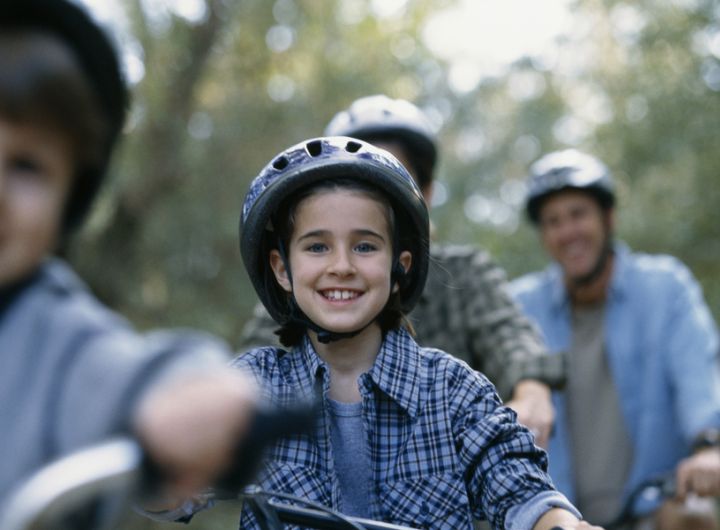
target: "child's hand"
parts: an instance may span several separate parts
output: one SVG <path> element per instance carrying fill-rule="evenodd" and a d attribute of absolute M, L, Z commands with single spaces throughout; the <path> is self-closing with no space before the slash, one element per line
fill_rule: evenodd
<path fill-rule="evenodd" d="M 161 470 L 168 481 L 166 493 L 173 497 L 186 498 L 196 495 L 209 485 L 232 461 L 235 449 L 246 432 L 255 407 L 255 386 L 238 371 L 229 369 L 211 373 L 201 374 L 163 385 L 149 394 L 142 402 L 136 420 L 136 429 L 139 438 L 155 466 Z"/>
<path fill-rule="evenodd" d="M 560 508 L 556 508 L 548 511 L 539 519 L 532 530 L 602 530 L 601 527 L 592 525 L 584 521 L 580 521 L 570 512 Z"/>

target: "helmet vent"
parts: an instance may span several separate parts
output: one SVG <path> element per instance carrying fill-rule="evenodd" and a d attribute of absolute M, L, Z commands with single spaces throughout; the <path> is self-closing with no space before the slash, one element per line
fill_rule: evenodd
<path fill-rule="evenodd" d="M 357 142 L 352 141 L 348 142 L 345 148 L 346 151 L 351 153 L 355 153 L 359 151 L 361 149 L 362 145 Z"/>
<path fill-rule="evenodd" d="M 316 157 L 322 154 L 322 145 L 321 141 L 313 141 L 306 144 L 306 150 L 312 157 Z"/>
<path fill-rule="evenodd" d="M 285 156 L 281 156 L 281 157 L 276 158 L 272 163 L 273 168 L 280 171 L 284 169 L 288 166 L 289 162 L 287 158 Z"/>

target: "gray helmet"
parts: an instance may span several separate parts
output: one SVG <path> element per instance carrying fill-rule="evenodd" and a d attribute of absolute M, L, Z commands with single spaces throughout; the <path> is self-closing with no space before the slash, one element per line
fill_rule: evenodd
<path fill-rule="evenodd" d="M 65 45 L 74 56 L 98 102 L 105 121 L 105 130 L 102 140 L 102 155 L 100 160 L 91 167 L 78 168 L 78 172 L 67 202 L 63 227 L 66 232 L 79 227 L 87 213 L 104 179 L 112 150 L 121 133 L 129 100 L 129 95 L 116 50 L 110 39 L 85 9 L 72 0 L 4 0 L 0 15 L 0 33 L 22 30 L 32 30 L 55 37 Z M 28 73 L 33 71 L 28 67 Z"/>
<path fill-rule="evenodd" d="M 527 186 L 526 209 L 527 215 L 533 223 L 538 223 L 540 205 L 547 196 L 561 190 L 568 189 L 579 189 L 591 193 L 605 209 L 610 208 L 614 205 L 615 197 L 613 178 L 607 166 L 597 158 L 575 149 L 567 149 L 546 154 L 531 165 Z"/>
<path fill-rule="evenodd" d="M 411 102 L 401 99 L 393 99 L 385 95 L 372 95 L 355 100 L 348 108 L 337 113 L 325 128 L 324 134 L 328 136 L 348 136 L 371 142 L 382 140 L 397 141 L 405 146 L 415 166 L 421 186 L 427 186 L 432 180 L 432 175 L 437 159 L 437 140 L 434 128 L 424 112 Z"/>
<path fill-rule="evenodd" d="M 412 267 L 400 285 L 400 304 L 402 311 L 409 312 L 417 301 L 424 287 L 428 268 L 429 236 L 429 219 L 427 207 L 419 189 L 410 174 L 389 152 L 350 137 L 324 137 L 305 141 L 287 149 L 275 157 L 252 182 L 243 205 L 240 227 L 240 248 L 244 264 L 258 296 L 272 317 L 282 325 L 292 318 L 292 308 L 286 294 L 277 283 L 270 268 L 268 256 L 271 249 L 278 248 L 278 236 L 273 225 L 273 218 L 282 204 L 296 192 L 319 181 L 343 178 L 356 179 L 377 188 L 387 196 L 404 231 L 409 231 L 398 244 L 412 253 Z"/>

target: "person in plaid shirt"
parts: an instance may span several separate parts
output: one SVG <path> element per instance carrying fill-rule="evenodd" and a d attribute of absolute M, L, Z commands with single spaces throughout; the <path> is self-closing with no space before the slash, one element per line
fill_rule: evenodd
<path fill-rule="evenodd" d="M 258 347 L 235 358 L 233 365 L 255 375 L 267 402 L 282 406 L 308 399 L 322 404 L 316 433 L 285 438 L 271 448 L 257 482 L 263 490 L 290 493 L 325 505 L 346 514 L 420 528 L 472 528 L 472 518 L 487 518 L 494 529 L 598 528 L 580 520 L 580 514 L 553 486 L 547 473 L 546 455 L 512 410 L 503 406 L 492 385 L 484 376 L 442 350 L 420 347 L 411 336 L 412 325 L 403 318 L 422 294 L 429 263 L 429 224 L 427 206 L 417 185 L 399 161 L 386 151 L 350 137 L 327 137 L 305 141 L 277 155 L 252 182 L 242 209 L 240 245 L 243 261 L 259 298 L 280 326 L 279 338 L 284 347 Z M 243 510 L 241 528 L 259 527 L 250 510 Z"/>
<path fill-rule="evenodd" d="M 552 428 L 554 414 L 549 389 L 561 386 L 564 377 L 562 357 L 546 355 L 545 348 L 538 334 L 506 292 L 506 275 L 485 250 L 467 246 L 433 244 L 430 249 L 430 267 L 425 290 L 409 317 L 415 328 L 418 344 L 440 348 L 460 358 L 485 375 L 494 383 L 501 397 L 518 413 L 520 422 L 531 428 L 539 445 L 545 447 Z M 329 136 L 342 135 L 361 139 L 389 151 L 399 159 L 415 179 L 428 205 L 432 201 L 433 173 L 437 157 L 437 142 L 430 122 L 418 107 L 405 100 L 393 100 L 381 94 L 358 99 L 331 120 L 324 133 Z M 243 348 L 275 343 L 277 324 L 259 303 L 254 316 L 245 326 L 240 342 Z"/>

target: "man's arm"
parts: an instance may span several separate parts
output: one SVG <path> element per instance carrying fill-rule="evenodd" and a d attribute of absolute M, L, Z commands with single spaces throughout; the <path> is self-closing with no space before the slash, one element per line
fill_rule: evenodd
<path fill-rule="evenodd" d="M 555 414 L 551 399 L 551 387 L 562 386 L 565 374 L 562 356 L 549 355 L 538 331 L 510 296 L 505 272 L 484 252 L 477 252 L 472 257 L 470 267 L 464 267 L 465 283 L 470 287 L 462 290 L 467 298 L 467 327 L 470 331 L 473 354 L 481 358 L 484 372 L 496 385 L 501 395 L 509 399 L 507 404 L 517 412 L 519 422 L 529 427 L 539 445 L 546 447 L 553 426 Z"/>

